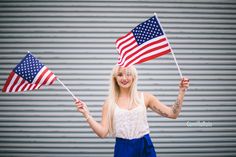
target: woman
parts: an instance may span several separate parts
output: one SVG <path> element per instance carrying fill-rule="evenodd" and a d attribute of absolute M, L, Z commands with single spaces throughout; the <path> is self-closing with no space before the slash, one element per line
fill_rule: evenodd
<path fill-rule="evenodd" d="M 112 73 L 108 98 L 105 101 L 102 110 L 102 119 L 100 124 L 92 118 L 86 105 L 83 101 L 79 100 L 76 101 L 76 105 L 79 112 L 81 112 L 86 119 L 90 126 L 93 130 L 99 137 L 104 138 L 109 134 L 113 135 L 116 139 L 116 142 L 114 152 L 114 157 L 156 157 L 156 153 L 149 135 L 149 128 L 146 114 L 147 108 L 149 108 L 162 116 L 169 118 L 176 119 L 180 113 L 182 105 L 185 92 L 189 85 L 189 81 L 186 77 L 182 79 L 179 85 L 179 93 L 176 102 L 170 107 L 167 106 L 160 102 L 156 97 L 149 93 L 137 91 L 137 72 L 134 66 L 127 68 L 121 67 L 117 65 L 113 68 Z"/>

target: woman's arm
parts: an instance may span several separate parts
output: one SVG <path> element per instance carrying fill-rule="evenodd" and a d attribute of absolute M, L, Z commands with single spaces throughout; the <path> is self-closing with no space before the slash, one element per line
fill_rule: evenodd
<path fill-rule="evenodd" d="M 77 100 L 75 103 L 77 107 L 77 110 L 82 113 L 85 118 L 87 121 L 89 125 L 96 134 L 101 138 L 105 138 L 108 134 L 108 126 L 107 119 L 108 105 L 106 101 L 105 102 L 102 109 L 102 118 L 101 123 L 99 123 L 95 120 L 93 118 L 90 114 L 86 104 L 82 101 L 81 100 Z"/>
<path fill-rule="evenodd" d="M 177 99 L 173 105 L 171 107 L 167 106 L 158 100 L 156 97 L 149 93 L 145 93 L 145 99 L 146 97 L 145 103 L 147 107 L 149 107 L 155 112 L 161 115 L 162 116 L 170 118 L 175 119 L 178 117 L 181 110 L 184 97 L 186 89 L 188 88 L 189 84 L 189 80 L 187 78 L 183 78 L 180 83 L 179 88 L 179 93 Z"/>

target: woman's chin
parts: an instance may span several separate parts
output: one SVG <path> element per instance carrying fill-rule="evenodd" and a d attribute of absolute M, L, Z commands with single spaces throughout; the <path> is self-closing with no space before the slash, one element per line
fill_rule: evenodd
<path fill-rule="evenodd" d="M 120 87 L 126 89 L 130 88 L 130 85 L 120 85 Z"/>

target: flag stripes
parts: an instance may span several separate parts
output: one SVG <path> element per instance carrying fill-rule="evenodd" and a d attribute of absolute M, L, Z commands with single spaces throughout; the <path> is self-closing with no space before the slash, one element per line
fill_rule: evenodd
<path fill-rule="evenodd" d="M 13 71 L 10 74 L 3 89 L 1 90 L 4 92 L 15 92 L 31 90 L 39 89 L 42 85 L 51 85 L 56 79 L 56 77 L 45 65 L 39 72 L 34 79 L 32 83 L 30 83 L 18 75 Z"/>
<path fill-rule="evenodd" d="M 163 31 L 156 17 L 154 16 L 136 27 L 130 32 L 123 36 L 117 39 L 116 44 L 117 51 L 119 52 L 119 57 L 118 62 L 117 64 L 121 66 L 126 67 L 136 64 L 139 64 L 155 58 L 166 54 L 171 52 L 171 48 L 167 39 L 163 32 Z"/>
<path fill-rule="evenodd" d="M 161 36 L 156 38 L 155 38 L 145 43 L 141 46 L 138 46 L 136 43 L 131 45 L 124 39 L 124 42 L 119 42 L 122 43 L 120 44 L 125 43 L 121 46 L 118 43 L 117 47 L 122 47 L 126 47 L 126 49 L 122 49 L 120 54 L 120 58 L 118 62 L 118 65 L 126 67 L 131 66 L 129 65 L 139 64 L 146 61 L 150 60 L 168 53 L 171 52 L 171 49 L 167 40 L 165 36 Z"/>

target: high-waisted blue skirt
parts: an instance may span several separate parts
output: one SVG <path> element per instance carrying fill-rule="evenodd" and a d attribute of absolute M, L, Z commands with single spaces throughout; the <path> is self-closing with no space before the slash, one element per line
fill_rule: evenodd
<path fill-rule="evenodd" d="M 152 142 L 150 137 L 149 134 L 146 134 L 146 135 L 140 138 L 134 139 L 128 140 L 130 139 L 116 138 L 116 140 L 114 153 L 114 157 L 156 157 L 156 153 Z"/>

